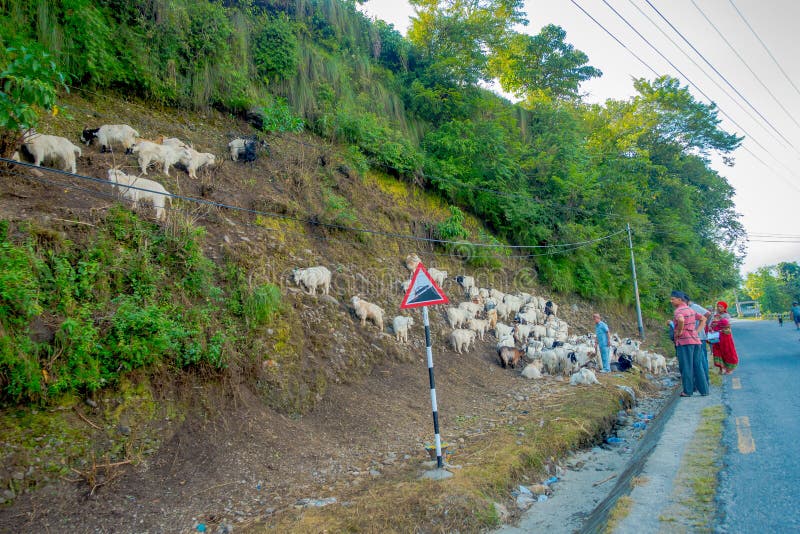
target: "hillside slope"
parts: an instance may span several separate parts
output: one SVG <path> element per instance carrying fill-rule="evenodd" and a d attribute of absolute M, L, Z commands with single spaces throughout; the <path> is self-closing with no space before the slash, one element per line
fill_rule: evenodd
<path fill-rule="evenodd" d="M 381 333 L 370 323 L 363 329 L 353 317 L 348 301 L 355 294 L 383 306 L 390 323 L 402 299 L 399 283 L 410 275 L 401 261 L 409 252 L 419 253 L 426 265 L 476 277 L 480 286 L 527 291 L 557 300 L 561 315 L 579 334 L 590 330 L 591 306 L 569 296 L 550 295 L 520 261 L 504 259 L 497 268 L 473 268 L 425 242 L 400 239 L 385 234 L 429 236 L 431 228 L 449 216 L 446 203 L 390 177 L 371 172 L 361 175 L 335 148 L 305 134 L 270 138 L 270 148 L 252 166 L 225 160 L 226 143 L 236 135 L 253 133 L 247 124 L 216 112 L 197 113 L 153 108 L 100 95 L 69 96 L 64 102 L 64 112 L 39 129 L 76 140 L 83 127 L 117 123 L 132 124 L 144 137 L 175 136 L 192 142 L 198 150 L 214 152 L 223 163 L 194 182 L 182 171 L 150 174 L 171 192 L 215 203 L 176 202 L 161 233 L 192 226 L 204 228 L 203 251 L 221 273 L 232 264 L 245 273 L 250 286 L 269 282 L 281 287 L 282 310 L 275 318 L 225 346 L 238 355 L 233 364 L 214 372 L 202 366 L 177 369 L 165 364 L 131 371 L 115 387 L 54 399 L 40 408 L 7 408 L 0 423 L 4 449 L 1 478 L 9 503 L 0 508 L 1 531 L 94 530 L 111 532 L 188 531 L 197 517 L 211 524 L 287 521 L 298 499 L 336 497 L 340 501 L 363 498 L 371 484 L 412 480 L 433 434 L 423 336 L 419 311 L 408 347 L 397 344 L 387 328 Z M 539 452 L 517 452 L 529 460 L 498 472 L 492 491 L 497 492 L 520 476 L 541 472 L 552 456 L 607 433 L 619 402 L 618 383 L 647 388 L 637 377 L 607 377 L 600 388 L 571 388 L 558 378 L 532 382 L 496 365 L 491 335 L 467 355 L 457 355 L 445 345 L 449 331 L 439 309 L 431 313 L 441 432 L 461 457 L 474 459 L 499 441 L 514 450 L 513 428 L 529 426 L 559 437 L 544 444 L 525 441 Z M 109 185 L 43 171 L 39 176 L 20 169 L 5 172 L 0 181 L 0 220 L 8 221 L 12 237 L 32 236 L 41 249 L 85 248 L 107 223 L 115 204 Z M 475 528 L 464 516 L 396 502 L 397 512 L 428 529 Z M 330 297 L 304 295 L 289 279 L 292 268 L 326 264 L 334 274 Z M 79 174 L 103 179 L 109 166 L 119 165 L 133 174 L 134 157 L 101 153 L 90 146 L 79 160 Z M 44 343 L 56 341 L 62 319 L 56 310 L 48 310 L 30 329 Z M 633 333 L 636 324 L 621 310 L 605 310 L 619 333 Z M 320 226 L 319 222 L 384 232 L 363 233 Z M 460 301 L 458 285 L 449 281 L 444 288 L 454 301 Z M 574 421 L 587 432 L 561 429 L 564 418 Z M 474 237 L 482 227 L 469 217 L 465 224 Z M 139 209 L 139 217 L 152 218 L 147 209 Z"/>

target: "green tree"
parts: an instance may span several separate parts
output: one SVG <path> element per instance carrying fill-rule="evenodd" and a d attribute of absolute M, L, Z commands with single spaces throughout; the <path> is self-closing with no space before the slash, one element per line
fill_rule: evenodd
<path fill-rule="evenodd" d="M 411 0 L 410 4 L 416 9 L 408 35 L 409 39 L 420 50 L 430 69 L 438 79 L 461 86 L 476 85 L 480 80 L 489 81 L 492 77 L 489 68 L 489 61 L 505 44 L 513 34 L 512 28 L 518 24 L 527 24 L 523 10 L 523 0 Z"/>
<path fill-rule="evenodd" d="M 0 55 L 0 62 L 3 66 L 0 72 L 0 155 L 8 158 L 20 143 L 23 132 L 37 125 L 41 111 L 57 113 L 56 92 L 59 87 L 67 90 L 64 75 L 60 72 L 51 56 L 37 47 L 21 47 L 15 48 L 6 48 Z"/>
<path fill-rule="evenodd" d="M 565 42 L 566 33 L 561 27 L 551 24 L 542 28 L 538 35 L 517 34 L 510 38 L 506 47 L 497 54 L 492 62 L 492 70 L 498 78 L 503 89 L 523 99 L 535 100 L 541 96 L 558 99 L 578 99 L 579 83 L 602 75 L 601 71 L 587 64 L 589 56 Z"/>

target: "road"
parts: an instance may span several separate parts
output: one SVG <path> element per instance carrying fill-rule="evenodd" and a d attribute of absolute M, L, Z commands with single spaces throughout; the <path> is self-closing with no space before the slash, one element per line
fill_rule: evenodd
<path fill-rule="evenodd" d="M 800 332 L 788 321 L 780 328 L 776 321 L 736 321 L 733 325 L 734 337 L 741 363 L 735 373 L 724 380 L 723 401 L 728 412 L 723 439 L 727 449 L 721 474 L 718 495 L 721 517 L 717 531 L 734 533 L 757 532 L 800 532 L 800 395 Z"/>

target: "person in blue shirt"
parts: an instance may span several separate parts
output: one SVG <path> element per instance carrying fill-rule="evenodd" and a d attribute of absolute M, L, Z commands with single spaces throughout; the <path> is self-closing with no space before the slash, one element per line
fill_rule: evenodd
<path fill-rule="evenodd" d="M 593 313 L 593 319 L 596 325 L 595 334 L 596 332 L 595 348 L 597 352 L 598 348 L 601 356 L 602 366 L 601 373 L 605 373 L 610 372 L 610 353 L 611 341 L 609 329 L 606 323 L 602 321 L 601 316 L 597 313 Z"/>
<path fill-rule="evenodd" d="M 800 303 L 796 302 L 793 302 L 791 310 L 793 320 L 798 330 L 800 330 Z"/>

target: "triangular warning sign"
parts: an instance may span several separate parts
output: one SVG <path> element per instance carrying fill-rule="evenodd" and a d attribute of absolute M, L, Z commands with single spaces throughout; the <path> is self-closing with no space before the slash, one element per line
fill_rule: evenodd
<path fill-rule="evenodd" d="M 434 281 L 421 262 L 417 266 L 410 283 L 400 308 L 403 309 L 441 304 L 447 304 L 449 301 L 442 290 Z"/>

